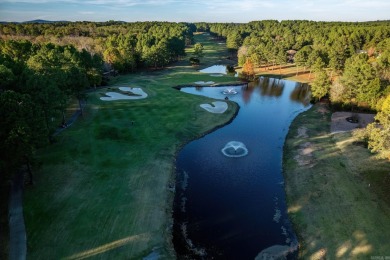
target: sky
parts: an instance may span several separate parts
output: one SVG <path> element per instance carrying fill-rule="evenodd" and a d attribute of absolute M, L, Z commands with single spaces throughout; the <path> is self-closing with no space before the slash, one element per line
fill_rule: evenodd
<path fill-rule="evenodd" d="M 280 20 L 345 21 L 365 21 L 390 20 L 390 0 L 384 0 L 191 0 L 61 0 L 0 0 L 0 21 L 8 21 L 19 22 L 39 19 L 57 21 L 61 20 L 72 21 L 106 21 L 111 20 L 132 22 L 137 21 L 160 21 L 183 22 L 236 22 L 243 23 L 251 21 L 271 19 Z"/>

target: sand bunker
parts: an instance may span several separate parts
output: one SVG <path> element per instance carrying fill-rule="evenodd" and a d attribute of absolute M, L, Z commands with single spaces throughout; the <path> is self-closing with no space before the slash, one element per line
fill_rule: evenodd
<path fill-rule="evenodd" d="M 193 82 L 197 85 L 210 85 L 216 83 L 213 81 L 206 81 L 208 82 L 202 81 L 196 81 L 198 82 Z"/>
<path fill-rule="evenodd" d="M 123 93 L 113 92 L 109 92 L 105 93 L 106 96 L 104 97 L 99 98 L 104 101 L 126 100 L 143 99 L 147 97 L 147 94 L 140 88 L 123 87 L 119 87 L 119 90 L 123 92 Z"/>
<path fill-rule="evenodd" d="M 217 77 L 221 77 L 224 75 L 222 74 L 211 74 L 208 76 Z"/>
<path fill-rule="evenodd" d="M 221 101 L 214 101 L 216 102 L 212 102 L 213 106 L 209 104 L 201 104 L 200 107 L 201 107 L 209 112 L 214 113 L 223 113 L 227 110 L 228 106 L 229 105 L 225 102 Z"/>

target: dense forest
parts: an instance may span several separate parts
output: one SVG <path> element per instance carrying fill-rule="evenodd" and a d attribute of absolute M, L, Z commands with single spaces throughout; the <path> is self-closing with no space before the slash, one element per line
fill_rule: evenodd
<path fill-rule="evenodd" d="M 384 21 L 357 23 L 265 20 L 252 22 L 245 24 L 221 23 L 196 23 L 142 22 L 130 23 L 113 21 L 98 23 L 94 22 L 22 23 L 0 24 L 0 112 L 2 116 L 0 123 L 0 162 L 1 182 L 5 181 L 22 165 L 29 165 L 33 158 L 34 150 L 50 142 L 52 134 L 58 126 L 64 123 L 64 113 L 72 100 L 78 99 L 82 105 L 86 89 L 104 84 L 104 75 L 111 72 L 127 73 L 142 69 L 161 68 L 182 58 L 185 54 L 185 47 L 193 43 L 193 32 L 198 31 L 208 32 L 221 39 L 225 39 L 228 48 L 238 59 L 238 65 L 247 68 L 259 66 L 281 66 L 289 62 L 295 64 L 297 73 L 304 69 L 313 73 L 312 90 L 314 98 L 319 99 L 328 96 L 332 103 L 346 109 L 366 109 L 379 112 L 377 117 L 380 127 L 371 127 L 362 136 L 366 139 L 373 150 L 387 154 L 390 149 L 389 119 L 390 71 L 390 22 Z"/>

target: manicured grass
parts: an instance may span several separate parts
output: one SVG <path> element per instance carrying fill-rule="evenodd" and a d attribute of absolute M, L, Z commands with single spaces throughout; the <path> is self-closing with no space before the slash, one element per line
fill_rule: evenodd
<path fill-rule="evenodd" d="M 389 231 L 390 227 L 390 180 L 389 176 L 390 168 L 390 162 L 378 159 L 365 148 L 355 144 L 350 133 L 330 134 L 330 111 L 324 113 L 324 105 L 316 104 L 308 111 L 298 116 L 292 124 L 285 144 L 284 155 L 284 172 L 289 215 L 299 236 L 301 248 L 300 257 L 306 259 L 368 259 L 372 256 L 388 256 L 390 251 Z M 306 164 L 298 164 L 297 159 L 306 160 Z M 305 128 L 307 136 L 298 134 Z"/>
<path fill-rule="evenodd" d="M 99 99 L 106 89 L 99 89 L 89 94 L 87 107 L 83 117 L 59 135 L 56 143 L 39 152 L 38 157 L 43 166 L 35 174 L 35 185 L 26 189 L 24 207 L 28 242 L 28 258 L 33 259 L 80 259 L 91 257 L 102 259 L 141 259 L 156 249 L 163 259 L 172 258 L 174 254 L 171 244 L 171 215 L 173 195 L 175 156 L 182 145 L 191 140 L 228 122 L 238 110 L 236 103 L 230 102 L 228 111 L 223 114 L 211 114 L 200 108 L 198 104 L 213 102 L 211 99 L 179 92 L 171 87 L 181 84 L 190 84 L 196 81 L 230 82 L 236 80 L 231 76 L 215 78 L 199 73 L 196 68 L 189 66 L 188 58 L 165 70 L 139 73 L 117 77 L 112 82 L 113 86 L 126 86 L 141 87 L 149 95 L 147 99 L 105 102 Z M 195 39 L 204 42 L 206 56 L 202 60 L 202 66 L 212 65 L 227 53 L 226 49 L 210 41 L 207 36 L 199 35 Z"/>

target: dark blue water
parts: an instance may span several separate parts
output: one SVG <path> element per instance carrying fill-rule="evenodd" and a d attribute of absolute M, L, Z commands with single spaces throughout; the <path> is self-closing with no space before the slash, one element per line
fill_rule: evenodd
<path fill-rule="evenodd" d="M 177 160 L 177 178 L 174 211 L 174 229 L 173 240 L 178 257 L 192 259 L 254 259 L 263 251 L 263 255 L 283 255 L 296 249 L 297 241 L 287 216 L 282 171 L 282 153 L 284 140 L 291 122 L 301 112 L 309 108 L 310 93 L 307 86 L 300 83 L 269 78 L 262 78 L 257 82 L 248 86 L 239 86 L 233 87 L 238 93 L 234 95 L 229 95 L 229 99 L 238 103 L 240 107 L 239 113 L 232 123 L 185 146 L 179 154 Z M 229 141 L 238 141 L 244 143 L 249 151 L 248 155 L 238 158 L 226 157 L 221 151 Z M 224 100 L 225 96 L 222 91 L 229 87 L 212 87 L 194 88 L 181 88 L 185 92 Z M 288 257 L 294 257 L 293 253 Z"/>

